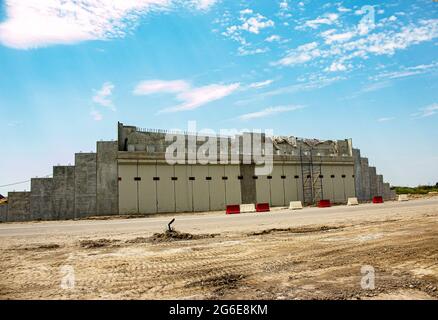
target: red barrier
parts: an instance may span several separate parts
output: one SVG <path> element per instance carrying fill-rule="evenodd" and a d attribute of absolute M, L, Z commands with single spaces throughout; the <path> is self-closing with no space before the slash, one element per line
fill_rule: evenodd
<path fill-rule="evenodd" d="M 384 201 L 383 202 L 383 197 L 381 196 L 374 196 L 373 199 L 373 203 L 383 203 Z"/>
<path fill-rule="evenodd" d="M 239 214 L 240 212 L 240 205 L 227 205 L 226 208 L 226 214 Z"/>
<path fill-rule="evenodd" d="M 331 207 L 331 203 L 330 200 L 326 200 L 326 199 L 324 200 L 320 200 L 318 203 L 318 207 L 320 208 Z"/>
<path fill-rule="evenodd" d="M 256 212 L 266 212 L 270 211 L 270 208 L 269 203 L 257 203 L 256 206 Z"/>

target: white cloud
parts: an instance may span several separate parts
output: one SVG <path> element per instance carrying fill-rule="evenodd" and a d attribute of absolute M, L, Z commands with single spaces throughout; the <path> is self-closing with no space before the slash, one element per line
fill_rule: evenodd
<path fill-rule="evenodd" d="M 419 118 L 429 117 L 433 115 L 438 113 L 438 103 L 434 103 L 432 104 L 420 109 L 420 111 L 411 115 L 416 116 Z"/>
<path fill-rule="evenodd" d="M 124 36 L 129 29 L 133 27 L 140 16 L 150 12 L 168 10 L 182 2 L 175 0 L 56 0 L 6 0 L 6 20 L 0 23 L 0 43 L 16 49 L 26 49 L 46 46 L 56 44 L 70 44 L 90 40 L 105 40 Z M 194 0 L 185 4 L 200 10 L 205 10 L 215 3 L 215 0 Z"/>
<path fill-rule="evenodd" d="M 176 93 L 186 91 L 190 88 L 190 84 L 184 80 L 174 80 L 170 81 L 160 80 L 146 80 L 148 81 L 143 81 L 138 84 L 135 88 L 133 92 L 136 95 L 147 95 L 157 93 Z"/>
<path fill-rule="evenodd" d="M 264 53 L 269 51 L 269 48 L 266 47 L 262 48 L 248 49 L 248 47 L 246 46 L 242 46 L 238 48 L 238 55 L 243 56 L 258 54 Z"/>
<path fill-rule="evenodd" d="M 375 32 L 351 41 L 352 34 L 348 32 L 341 34 L 335 34 L 333 29 L 323 33 L 321 35 L 326 38 L 326 46 L 320 46 L 317 42 L 313 42 L 305 46 L 301 46 L 295 49 L 288 51 L 285 56 L 273 64 L 278 65 L 290 66 L 305 63 L 315 59 L 322 58 L 327 59 L 331 57 L 337 58 L 346 61 L 355 58 L 367 59 L 371 55 L 393 55 L 396 51 L 405 49 L 413 45 L 432 40 L 438 37 L 438 19 L 432 19 L 428 20 L 422 20 L 416 24 L 412 23 L 403 27 L 397 31 L 393 30 L 387 30 L 379 32 Z M 356 35 L 361 36 L 360 31 L 356 30 Z"/>
<path fill-rule="evenodd" d="M 376 120 L 379 122 L 385 122 L 390 121 L 395 119 L 395 117 L 383 117 Z"/>
<path fill-rule="evenodd" d="M 176 96 L 178 100 L 183 101 L 180 105 L 170 108 L 166 109 L 162 111 L 171 112 L 192 110 L 211 102 L 217 100 L 221 99 L 229 95 L 239 88 L 240 84 L 238 83 L 234 83 L 229 85 L 214 84 L 196 88 L 191 89 L 187 91 L 181 93 Z"/>
<path fill-rule="evenodd" d="M 326 71 L 333 72 L 342 71 L 346 71 L 347 69 L 347 67 L 343 64 L 340 62 L 333 62 L 329 67 L 324 70 Z"/>
<path fill-rule="evenodd" d="M 321 33 L 321 36 L 325 39 L 325 43 L 328 44 L 330 44 L 334 42 L 344 42 L 350 40 L 353 36 L 354 38 L 355 33 L 350 31 L 348 32 L 342 33 L 338 33 L 336 34 L 334 29 L 331 29 Z"/>
<path fill-rule="evenodd" d="M 401 67 L 400 70 L 382 72 L 369 78 L 373 80 L 390 79 L 397 79 L 404 78 L 427 73 L 437 70 L 438 66 L 437 62 L 432 63 L 427 65 L 423 64 L 415 66 L 405 67 Z"/>
<path fill-rule="evenodd" d="M 111 99 L 109 98 L 112 96 L 112 92 L 115 86 L 110 82 L 106 82 L 102 85 L 101 89 L 96 92 L 92 99 L 95 103 L 99 104 L 99 105 L 107 107 L 114 111 L 116 109 L 115 108 Z"/>
<path fill-rule="evenodd" d="M 288 6 L 288 2 L 286 1 L 281 1 L 279 5 L 281 10 L 287 10 L 289 5 Z"/>
<path fill-rule="evenodd" d="M 103 118 L 102 114 L 99 111 L 93 110 L 90 113 L 90 114 L 93 119 L 93 120 L 97 121 L 101 121 Z"/>
<path fill-rule="evenodd" d="M 288 106 L 279 106 L 271 107 L 264 109 L 260 111 L 244 114 L 239 116 L 238 119 L 241 120 L 245 121 L 270 116 L 275 114 L 293 111 L 304 108 L 304 106 L 298 105 L 292 105 Z"/>
<path fill-rule="evenodd" d="M 281 65 L 288 66 L 297 64 L 301 64 L 309 61 L 321 55 L 321 51 L 317 48 L 319 43 L 315 42 L 311 42 L 300 46 L 296 49 L 289 52 L 285 57 L 281 59 L 273 65 Z"/>
<path fill-rule="evenodd" d="M 217 1 L 218 0 L 194 0 L 192 1 L 195 7 L 200 10 L 207 10 L 214 5 Z"/>
<path fill-rule="evenodd" d="M 247 87 L 252 88 L 260 88 L 268 86 L 273 83 L 274 80 L 270 79 L 267 80 L 259 82 L 252 83 Z"/>
<path fill-rule="evenodd" d="M 349 12 L 352 10 L 341 6 L 336 9 L 340 12 Z"/>
<path fill-rule="evenodd" d="M 253 16 L 244 20 L 241 26 L 240 25 L 240 29 L 245 30 L 251 33 L 257 34 L 259 33 L 261 29 L 263 29 L 274 26 L 274 22 L 260 14 L 257 14 Z"/>
<path fill-rule="evenodd" d="M 278 35 L 272 35 L 268 37 L 264 40 L 268 42 L 280 41 L 281 37 Z"/>
<path fill-rule="evenodd" d="M 331 25 L 335 23 L 338 20 L 339 16 L 338 14 L 334 13 L 328 13 L 330 14 L 325 14 L 324 16 L 316 18 L 316 19 L 306 21 L 305 24 L 307 26 L 314 29 L 318 28 L 319 26 L 323 24 L 327 25 Z"/>

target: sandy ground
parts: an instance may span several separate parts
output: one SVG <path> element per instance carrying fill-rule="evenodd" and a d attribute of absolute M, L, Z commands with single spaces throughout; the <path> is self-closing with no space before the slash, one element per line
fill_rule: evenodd
<path fill-rule="evenodd" d="M 285 209 L 278 209 L 270 213 L 256 213 L 227 216 L 222 213 L 176 216 L 175 226 L 178 231 L 190 233 L 198 237 L 176 241 L 164 241 L 152 233 L 163 231 L 170 217 L 132 219 L 0 224 L 0 299 L 438 299 L 438 197 L 404 202 L 389 202 L 382 205 L 367 204 L 356 207 L 339 206 L 325 209 L 311 208 L 293 212 Z M 363 266 L 374 271 L 374 289 L 362 288 L 363 277 L 372 275 L 360 273 Z"/>

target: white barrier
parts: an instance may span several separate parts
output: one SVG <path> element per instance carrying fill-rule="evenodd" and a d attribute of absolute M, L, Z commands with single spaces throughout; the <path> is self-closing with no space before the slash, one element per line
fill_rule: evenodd
<path fill-rule="evenodd" d="M 349 206 L 356 205 L 360 204 L 358 202 L 358 199 L 355 197 L 350 197 L 352 198 L 348 198 L 347 205 Z"/>
<path fill-rule="evenodd" d="M 289 207 L 289 209 L 294 210 L 298 209 L 302 209 L 303 208 L 302 203 L 301 201 L 291 201 Z"/>
<path fill-rule="evenodd" d="M 402 194 L 398 195 L 398 201 L 408 201 L 409 199 L 407 194 Z"/>
<path fill-rule="evenodd" d="M 243 213 L 250 212 L 254 212 L 256 211 L 255 206 L 255 204 L 241 204 L 240 207 L 240 212 Z"/>

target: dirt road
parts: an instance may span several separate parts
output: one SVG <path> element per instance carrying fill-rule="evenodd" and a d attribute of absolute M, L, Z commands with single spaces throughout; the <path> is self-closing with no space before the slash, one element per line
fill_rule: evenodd
<path fill-rule="evenodd" d="M 382 205 L 367 204 L 356 207 L 308 208 L 300 211 L 276 210 L 270 213 L 246 214 L 227 216 L 222 213 L 176 216 L 175 228 L 179 231 L 193 234 L 183 236 L 184 240 L 174 241 L 152 234 L 161 231 L 173 216 L 131 219 L 0 224 L 0 298 L 5 299 L 59 299 L 182 299 L 186 298 L 203 299 L 215 298 L 224 299 L 376 299 L 397 298 L 438 299 L 438 197 L 430 199 L 405 202 L 389 202 Z M 367 277 L 371 280 L 361 286 Z"/>

